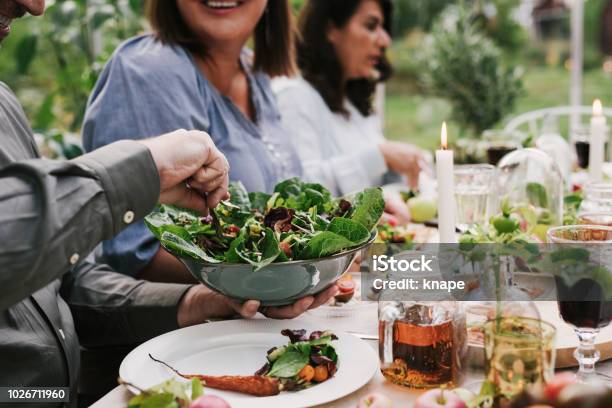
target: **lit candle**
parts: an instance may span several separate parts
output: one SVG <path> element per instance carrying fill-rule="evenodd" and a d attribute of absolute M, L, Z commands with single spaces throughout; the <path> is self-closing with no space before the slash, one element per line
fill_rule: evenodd
<path fill-rule="evenodd" d="M 442 124 L 441 137 L 441 148 L 436 151 L 436 166 L 438 197 L 438 226 L 441 243 L 456 243 L 455 224 L 455 214 L 454 177 L 454 160 L 453 151 L 448 149 L 446 122 Z"/>
<path fill-rule="evenodd" d="M 593 115 L 591 119 L 589 151 L 589 173 L 591 181 L 602 181 L 602 167 L 604 160 L 605 138 L 607 128 L 606 123 L 606 119 L 603 113 L 602 105 L 600 100 L 596 99 L 593 104 Z"/>

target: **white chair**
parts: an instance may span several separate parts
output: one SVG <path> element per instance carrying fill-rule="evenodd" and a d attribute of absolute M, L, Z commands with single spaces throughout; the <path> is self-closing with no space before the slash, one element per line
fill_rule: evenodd
<path fill-rule="evenodd" d="M 578 111 L 581 118 L 587 117 L 588 119 L 592 114 L 592 106 L 583 106 L 576 108 L 569 106 L 560 106 L 558 107 L 548 108 L 531 111 L 520 115 L 510 120 L 504 128 L 504 132 L 519 132 L 526 133 L 534 137 L 538 137 L 544 128 L 545 123 L 553 119 L 557 124 L 560 118 L 565 117 L 569 120 L 572 114 Z M 612 119 L 612 108 L 603 109 L 604 116 Z M 582 123 L 588 123 L 588 120 L 579 122 Z"/>

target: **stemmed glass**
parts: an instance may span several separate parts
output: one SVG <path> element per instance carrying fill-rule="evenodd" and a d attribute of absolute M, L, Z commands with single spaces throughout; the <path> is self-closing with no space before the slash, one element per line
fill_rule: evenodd
<path fill-rule="evenodd" d="M 477 165 L 463 165 L 455 166 L 454 173 L 457 225 L 460 231 L 465 232 L 469 230 L 474 224 L 486 224 L 488 220 L 492 206 L 491 200 L 495 174 L 495 167 L 487 164 L 481 164 Z"/>
<path fill-rule="evenodd" d="M 565 322 L 573 326 L 579 340 L 579 345 L 573 353 L 579 364 L 577 376 L 578 381 L 585 382 L 597 379 L 595 365 L 601 356 L 595 345 L 595 339 L 600 329 L 607 326 L 612 319 L 612 294 L 606 292 L 604 283 L 610 279 L 612 260 L 612 227 L 597 225 L 573 225 L 549 229 L 547 234 L 548 242 L 554 244 L 550 256 L 557 286 L 557 296 L 560 315 Z"/>

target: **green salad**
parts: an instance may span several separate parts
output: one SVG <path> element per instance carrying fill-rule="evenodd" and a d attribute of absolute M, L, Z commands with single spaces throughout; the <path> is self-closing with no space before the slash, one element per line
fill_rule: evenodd
<path fill-rule="evenodd" d="M 230 199 L 221 203 L 205 218 L 191 211 L 167 205 L 161 205 L 145 219 L 146 225 L 159 240 L 162 246 L 175 255 L 186 256 L 209 263 L 249 263 L 257 270 L 275 262 L 314 259 L 329 256 L 360 245 L 368 241 L 383 212 L 385 205 L 381 188 L 368 188 L 355 195 L 353 199 L 333 198 L 328 190 L 319 184 L 302 182 L 296 177 L 277 184 L 272 194 L 258 192 L 248 193 L 240 182 L 230 183 Z"/>

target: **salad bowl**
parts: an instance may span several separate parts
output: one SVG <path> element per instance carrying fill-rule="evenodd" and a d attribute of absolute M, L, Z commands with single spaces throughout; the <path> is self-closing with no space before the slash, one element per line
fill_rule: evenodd
<path fill-rule="evenodd" d="M 383 213 L 385 205 L 382 188 L 367 188 L 355 195 L 350 201 L 344 198 L 332 198 L 330 192 L 320 184 L 302 182 L 297 177 L 277 183 L 273 194 L 258 192 L 248 193 L 240 182 L 232 182 L 229 186 L 230 199 L 221 202 L 205 217 L 188 210 L 163 204 L 145 218 L 145 223 L 164 248 L 180 260 L 196 279 L 213 290 L 238 301 L 259 300 L 263 306 L 277 306 L 290 304 L 303 297 L 316 294 L 331 286 L 350 267 L 358 252 L 372 243 L 376 237 L 376 226 Z"/>
<path fill-rule="evenodd" d="M 316 259 L 275 262 L 255 271 L 252 265 L 243 263 L 210 263 L 185 256 L 175 255 L 187 268 L 196 279 L 211 289 L 237 301 L 244 301 L 252 299 L 259 300 L 262 306 L 279 306 L 288 305 L 303 297 L 316 294 L 326 289 L 340 278 L 348 269 L 355 259 L 358 253 L 373 243 L 377 234 L 373 231 L 368 241 L 358 246 L 330 256 Z"/>

